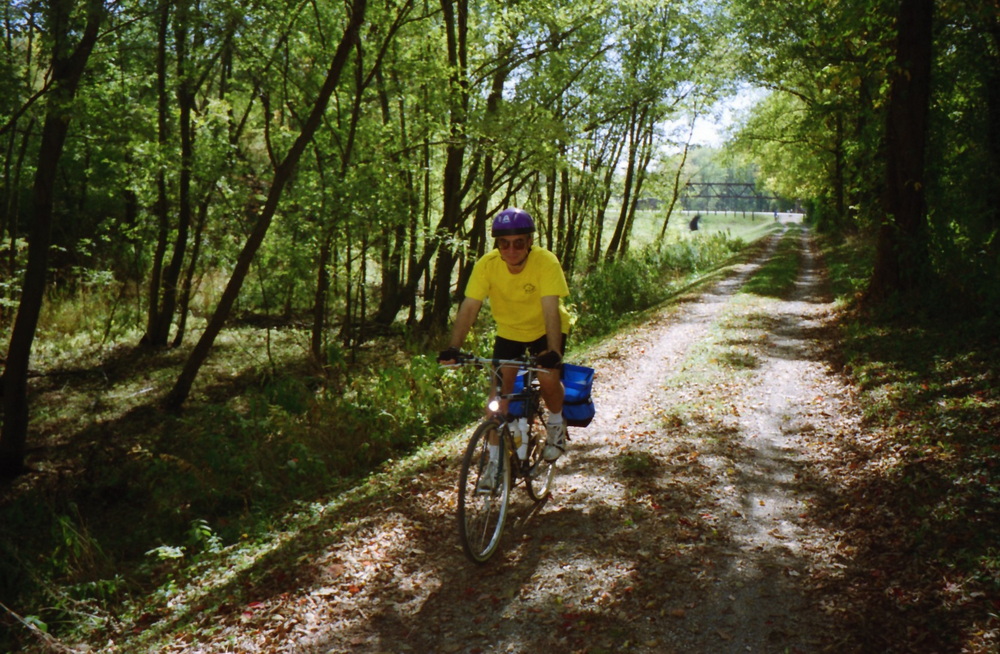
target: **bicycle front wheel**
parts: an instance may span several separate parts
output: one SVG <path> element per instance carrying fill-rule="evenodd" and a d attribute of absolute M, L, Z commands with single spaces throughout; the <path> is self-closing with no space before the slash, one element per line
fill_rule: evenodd
<path fill-rule="evenodd" d="M 501 432 L 501 427 L 493 421 L 486 421 L 479 425 L 471 437 L 464 455 L 460 473 L 457 511 L 459 534 L 463 549 L 468 557 L 475 563 L 485 563 L 498 548 L 508 508 L 511 477 L 507 440 Z M 490 448 L 497 452 L 495 459 L 490 457 Z"/>
<path fill-rule="evenodd" d="M 546 432 L 544 424 L 543 414 L 540 410 L 534 416 L 530 424 L 528 437 L 528 471 L 524 485 L 529 496 L 537 502 L 546 499 L 550 493 L 555 470 L 555 462 L 547 462 L 542 455 L 546 445 Z"/>

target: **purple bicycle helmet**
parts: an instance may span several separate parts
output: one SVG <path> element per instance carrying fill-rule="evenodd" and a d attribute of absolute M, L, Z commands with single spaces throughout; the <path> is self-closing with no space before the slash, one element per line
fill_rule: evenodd
<path fill-rule="evenodd" d="M 497 214 L 492 223 L 492 236 L 496 237 L 523 234 L 529 234 L 535 232 L 535 225 L 531 216 L 523 209 L 511 207 L 503 210 Z"/>

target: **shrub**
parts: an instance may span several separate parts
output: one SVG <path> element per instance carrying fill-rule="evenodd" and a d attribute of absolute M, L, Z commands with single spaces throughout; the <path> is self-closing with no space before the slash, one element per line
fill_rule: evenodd
<path fill-rule="evenodd" d="M 701 237 L 679 239 L 659 247 L 648 246 L 624 258 L 602 263 L 575 282 L 569 301 L 576 306 L 579 315 L 573 332 L 583 339 L 595 337 L 609 332 L 618 326 L 627 314 L 647 309 L 665 300 L 692 276 L 712 268 L 745 246 L 743 241 L 721 232 Z"/>

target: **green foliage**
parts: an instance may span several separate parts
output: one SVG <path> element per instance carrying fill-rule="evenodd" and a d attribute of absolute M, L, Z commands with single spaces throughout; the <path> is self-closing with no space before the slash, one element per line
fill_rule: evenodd
<path fill-rule="evenodd" d="M 744 242 L 725 233 L 718 232 L 701 237 L 677 239 L 661 247 L 648 246 L 623 258 L 601 264 L 574 283 L 571 290 L 570 303 L 575 306 L 578 316 L 573 328 L 575 336 L 585 339 L 607 333 L 627 319 L 629 314 L 647 309 L 664 300 L 677 291 L 687 280 L 716 266 L 744 246 Z"/>
<path fill-rule="evenodd" d="M 821 238 L 824 263 L 826 267 L 828 283 L 835 298 L 842 303 L 853 302 L 867 287 L 874 261 L 874 243 L 872 239 L 836 234 L 830 234 Z"/>
<path fill-rule="evenodd" d="M 333 473 L 349 477 L 370 469 L 387 459 L 426 443 L 441 433 L 442 429 L 469 420 L 485 398 L 486 388 L 469 387 L 469 373 L 450 373 L 442 376 L 441 367 L 430 357 L 418 354 L 407 361 L 373 370 L 370 375 L 356 377 L 343 389 L 328 389 L 321 392 L 300 424 L 304 446 L 321 455 Z"/>
<path fill-rule="evenodd" d="M 754 107 L 735 134 L 734 149 L 758 165 L 766 186 L 785 196 L 801 199 L 813 224 L 823 231 L 864 234 L 866 238 L 886 238 L 876 230 L 885 217 L 882 202 L 886 180 L 882 147 L 886 137 L 886 110 L 893 57 L 897 7 L 894 3 L 824 4 L 800 12 L 770 4 L 735 2 L 728 7 L 746 44 L 740 66 L 752 82 L 774 91 Z M 904 267 L 929 272 L 906 303 L 953 304 L 953 309 L 995 315 L 1000 294 L 1000 254 L 998 220 L 1000 201 L 1000 153 L 995 136 L 998 108 L 994 95 L 1000 69 L 996 37 L 997 13 L 975 3 L 957 2 L 940 5 L 936 20 L 925 179 L 921 184 L 927 203 L 926 224 L 902 236 L 919 242 L 912 244 L 922 260 L 905 262 Z"/>
<path fill-rule="evenodd" d="M 391 459 L 405 455 L 479 416 L 487 390 L 480 370 L 444 371 L 430 355 L 400 355 L 392 360 L 371 360 L 367 374 L 355 371 L 342 386 L 324 386 L 319 379 L 289 370 L 260 375 L 228 404 L 194 405 L 181 416 L 165 416 L 133 428 L 126 451 L 112 447 L 93 461 L 86 486 L 71 495 L 81 502 L 63 505 L 36 492 L 24 494 L 0 508 L 4 529 L 0 539 L 0 601 L 32 614 L 57 634 L 96 627 L 79 618 L 81 605 L 99 621 L 119 612 L 136 591 L 149 596 L 138 603 L 169 601 L 204 562 L 249 537 L 269 532 L 292 507 L 349 486 Z M 0 649 L 13 646 L 0 638 Z"/>

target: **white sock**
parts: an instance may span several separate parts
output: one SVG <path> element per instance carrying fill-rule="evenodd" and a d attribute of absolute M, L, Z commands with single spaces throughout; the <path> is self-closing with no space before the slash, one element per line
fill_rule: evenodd
<path fill-rule="evenodd" d="M 488 452 L 490 461 L 494 461 L 498 460 L 499 454 L 499 445 L 488 444 Z"/>
<path fill-rule="evenodd" d="M 557 413 L 550 413 L 546 422 L 551 425 L 558 425 L 564 422 L 563 416 L 561 411 Z"/>

